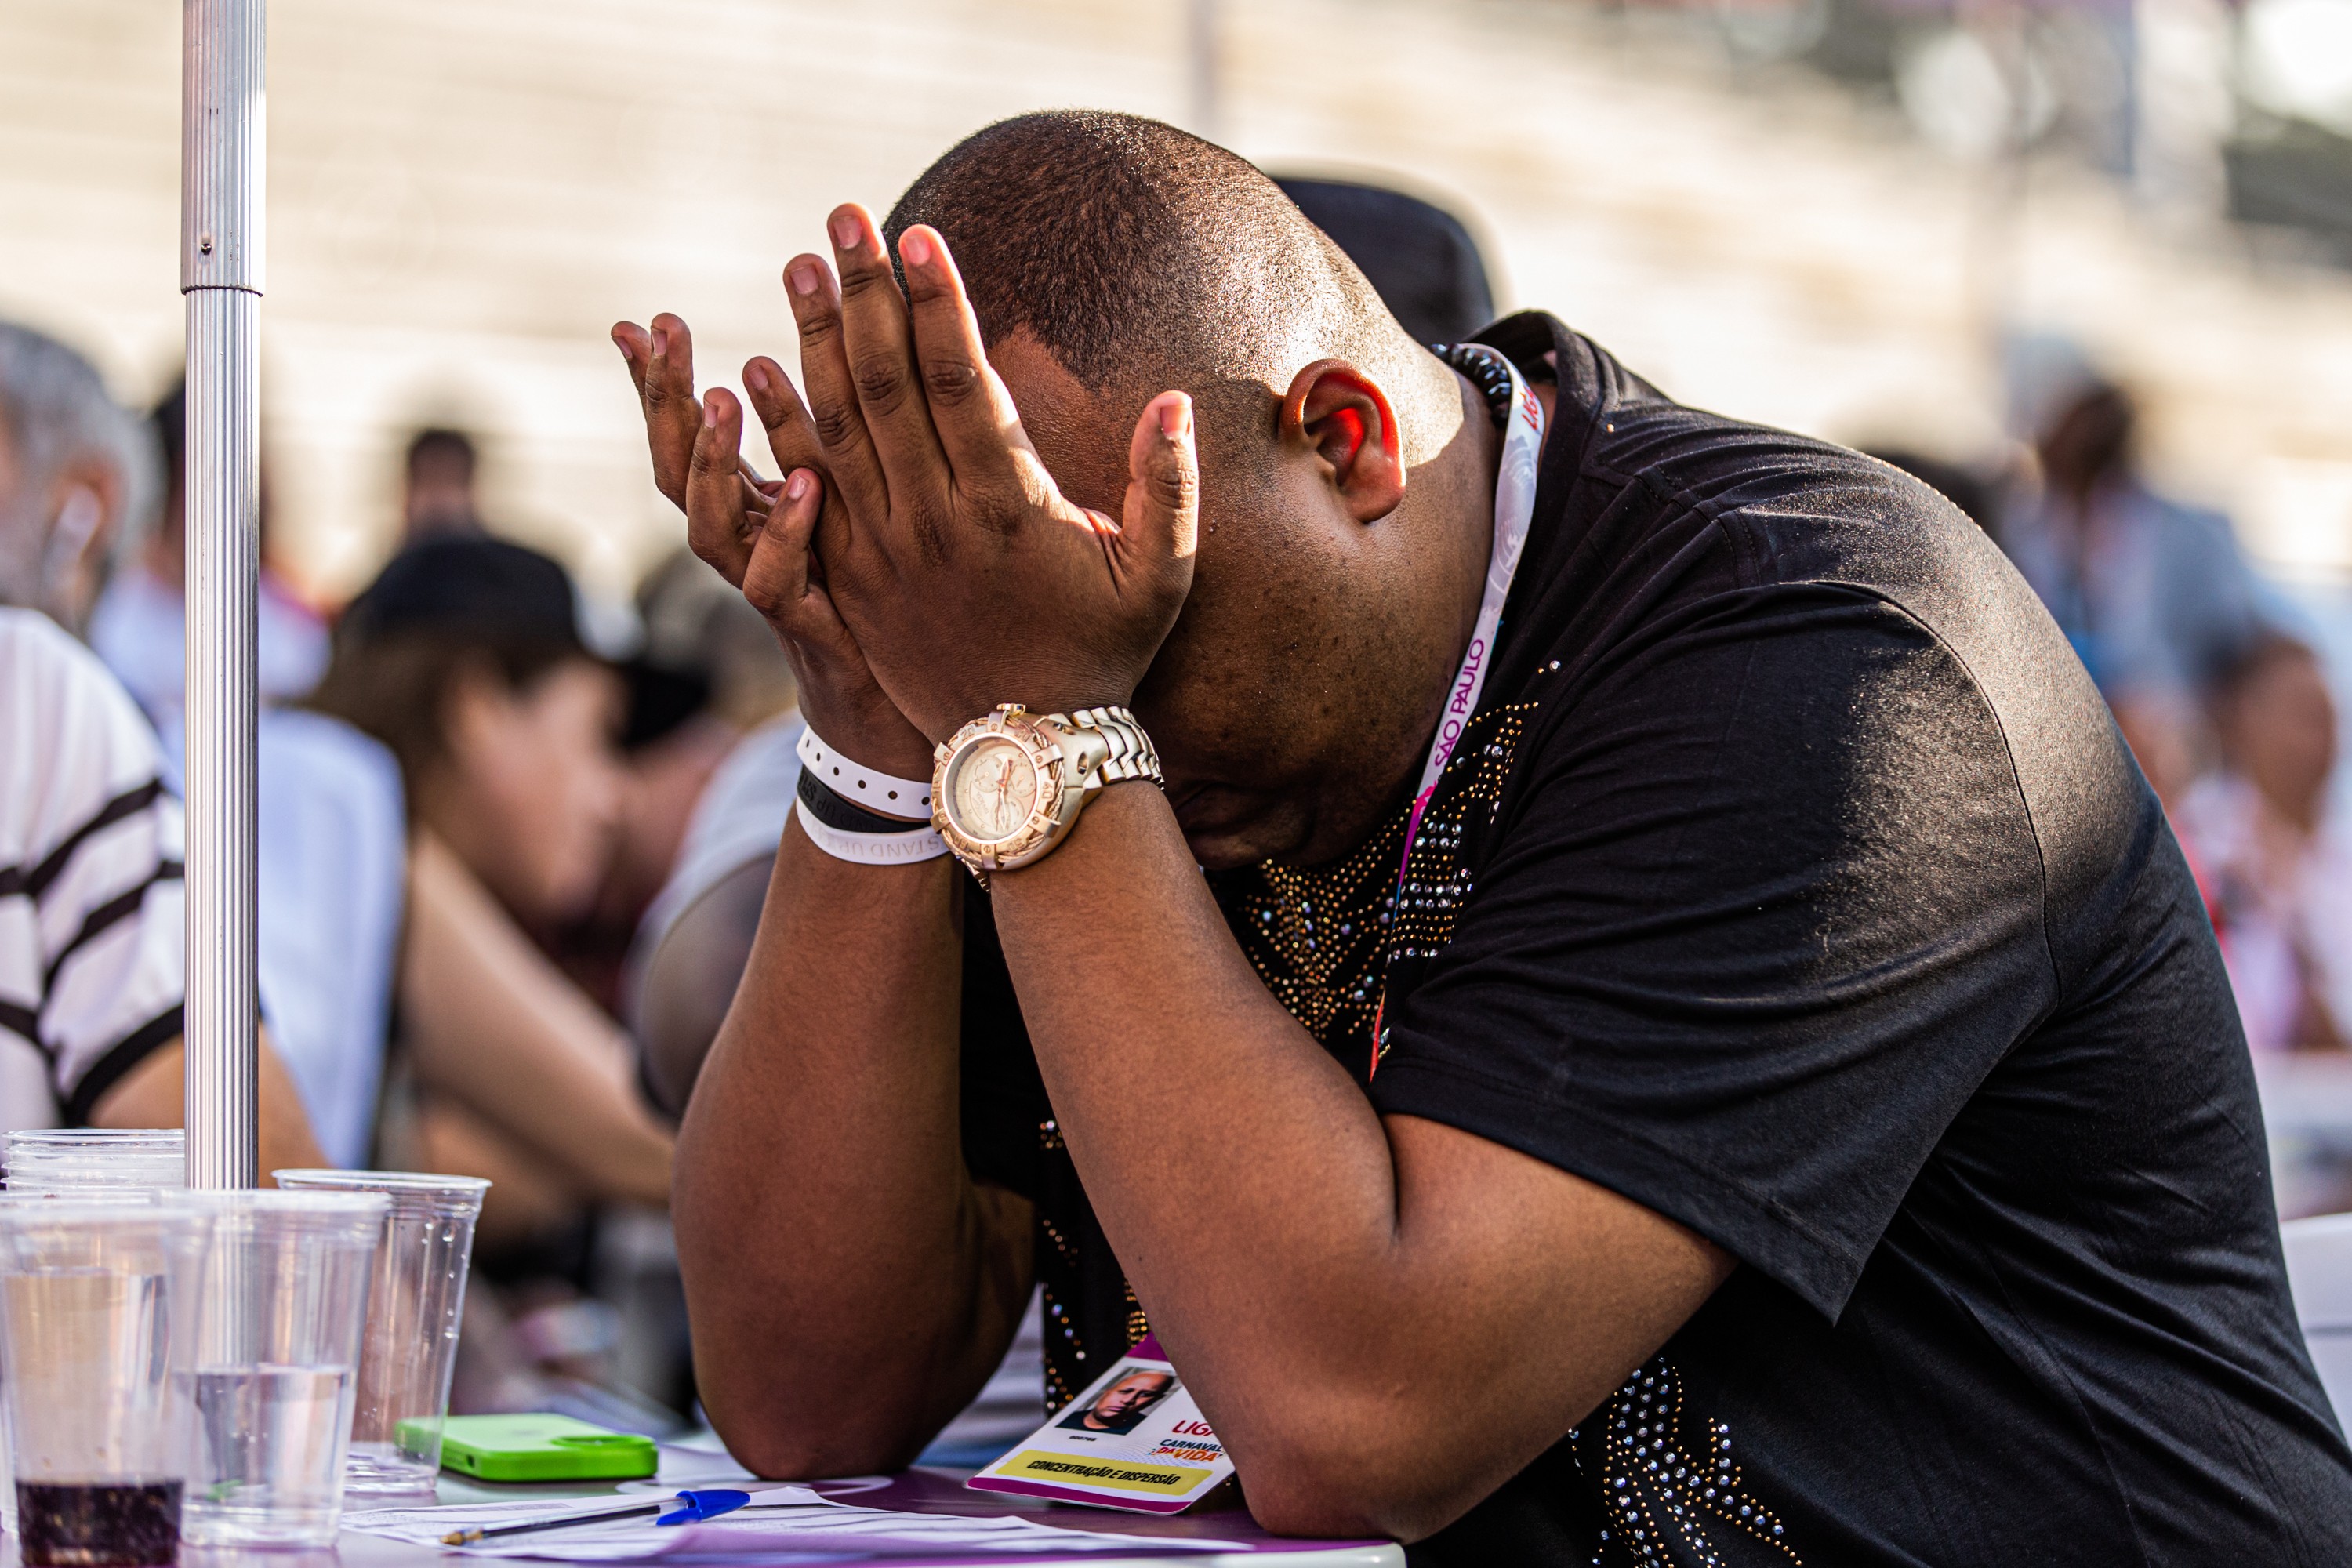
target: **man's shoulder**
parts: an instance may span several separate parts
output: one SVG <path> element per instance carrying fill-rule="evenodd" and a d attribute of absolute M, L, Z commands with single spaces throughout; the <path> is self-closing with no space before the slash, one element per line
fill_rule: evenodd
<path fill-rule="evenodd" d="M 1750 513 L 1759 521 L 1813 521 L 1824 525 L 1957 525 L 1979 532 L 1948 500 L 1914 477 L 1867 455 L 1821 438 L 1735 417 L 1675 400 L 1591 340 L 1545 313 L 1527 312 L 1496 324 L 1486 334 L 1528 370 L 1553 377 L 1559 392 L 1547 454 L 1557 480 L 1640 490 L 1656 509 L 1713 520 Z M 1562 482 L 1554 500 L 1566 500 L 1570 483 Z"/>
<path fill-rule="evenodd" d="M 1936 649 L 1958 678 L 1936 683 L 1937 699 L 1908 717 L 1923 735 L 1981 733 L 2001 754 L 2049 868 L 2053 916 L 2111 904 L 2114 890 L 2102 885 L 2118 865 L 2140 865 L 2155 808 L 2086 671 L 2032 588 L 1986 534 L 1932 488 L 1885 463 L 1832 443 L 1692 408 L 1667 398 L 1587 341 L 1559 327 L 1552 337 L 1561 384 L 1559 439 L 1580 443 L 1572 470 L 1568 451 L 1551 455 L 1553 538 L 1543 547 L 1527 603 L 1555 647 L 1503 650 L 1535 689 L 1551 659 L 1632 669 L 1659 668 L 1650 661 L 1609 658 L 1611 652 L 1691 633 L 1717 643 L 1797 638 L 1817 644 L 1823 671 L 1836 667 L 1842 638 L 1863 658 L 1889 635 Z M 1778 698 L 1805 709 L 1809 733 L 1822 718 L 1820 682 L 1790 680 Z M 1878 606 L 1867 616 L 1838 612 L 1839 602 Z M 1748 687 L 1743 704 L 1774 700 Z"/>
<path fill-rule="evenodd" d="M 1724 568 L 1741 591 L 1841 590 L 1885 602 L 1950 650 L 2006 726 L 2013 717 L 2026 731 L 2100 726 L 2105 709 L 2040 598 L 1989 536 L 1933 487 L 1884 461 L 1822 439 L 1733 418 L 1673 402 L 1634 378 L 1619 378 L 1589 441 L 1584 471 L 1647 492 L 1659 530 L 1718 528 L 1730 549 Z M 1717 584 L 1695 578 L 1696 593 Z"/>

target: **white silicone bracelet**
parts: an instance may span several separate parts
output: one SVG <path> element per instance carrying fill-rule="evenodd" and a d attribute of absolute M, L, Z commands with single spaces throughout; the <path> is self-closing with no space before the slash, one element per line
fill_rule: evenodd
<path fill-rule="evenodd" d="M 804 801 L 794 802 L 803 829 L 815 846 L 834 858 L 857 863 L 878 865 L 912 864 L 948 855 L 948 847 L 936 829 L 929 827 L 900 833 L 854 833 L 834 828 L 817 818 Z"/>
<path fill-rule="evenodd" d="M 813 728 L 805 728 L 795 750 L 801 761 L 816 774 L 819 781 L 847 800 L 880 814 L 928 819 L 931 813 L 931 782 L 903 779 L 863 768 L 819 738 Z"/>

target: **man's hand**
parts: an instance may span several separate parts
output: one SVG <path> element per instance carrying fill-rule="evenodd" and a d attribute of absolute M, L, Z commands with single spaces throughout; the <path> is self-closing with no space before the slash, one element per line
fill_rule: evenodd
<path fill-rule="evenodd" d="M 684 321 L 667 313 L 654 317 L 651 331 L 627 321 L 612 331 L 636 386 L 646 418 L 656 484 L 688 515 L 690 546 L 760 610 L 782 641 L 798 682 L 802 712 L 819 734 L 866 766 L 923 778 L 931 771 L 928 744 L 885 695 L 827 595 L 812 544 L 827 500 L 818 441 L 774 362 L 761 356 L 745 366 L 746 383 L 757 395 L 780 385 L 784 399 L 767 398 L 769 442 L 786 478 L 759 481 L 740 460 L 743 411 L 731 393 L 715 388 L 704 399 L 695 395 L 690 335 Z"/>
<path fill-rule="evenodd" d="M 1129 435 L 1129 481 L 1118 520 L 1066 500 L 1033 447 L 1005 386 L 988 360 L 977 321 L 943 239 L 926 225 L 908 229 L 899 245 L 908 284 L 903 295 L 870 215 L 848 205 L 830 219 L 841 284 L 822 258 L 803 254 L 785 268 L 810 402 L 805 415 L 780 371 L 750 385 L 754 405 L 770 426 L 812 419 L 842 506 L 844 527 L 823 527 L 817 539 L 834 603 L 897 706 L 935 741 L 1005 700 L 1048 711 L 1128 701 L 1174 622 L 1192 584 L 1198 490 L 1191 398 L 1181 392 L 1162 392 L 1143 408 Z"/>

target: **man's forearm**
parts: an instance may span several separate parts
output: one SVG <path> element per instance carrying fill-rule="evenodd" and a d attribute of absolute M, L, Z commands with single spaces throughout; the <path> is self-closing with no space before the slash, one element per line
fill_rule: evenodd
<path fill-rule="evenodd" d="M 1492 1490 L 1598 1402 L 1706 1296 L 1729 1265 L 1706 1244 L 1610 1192 L 1474 1135 L 1413 1118 L 1381 1119 L 1350 1078 L 1265 989 L 1223 923 L 1158 791 L 1130 784 L 1108 789 L 1053 857 L 996 880 L 995 918 L 1058 1121 L 1090 1198 L 1146 1310 L 1232 1453 L 1259 1519 L 1280 1529 L 1426 1534 Z"/>
<path fill-rule="evenodd" d="M 705 1405 L 739 1459 L 774 1476 L 841 1473 L 901 1464 L 979 1388 L 1008 1341 L 1028 1291 L 1025 1205 L 971 1183 L 961 1156 L 957 1059 L 961 947 L 952 915 L 961 871 L 948 859 L 899 868 L 845 864 L 815 849 L 793 821 L 783 838 L 750 965 L 694 1092 L 681 1131 L 673 1203 Z"/>
<path fill-rule="evenodd" d="M 1093 804 L 1066 844 L 1036 866 L 996 878 L 992 891 L 998 927 L 1057 1119 L 1092 1203 L 1163 1340 L 1188 1355 L 1190 1375 L 1224 1365 L 1254 1365 L 1386 1262 L 1396 1227 L 1393 1163 L 1379 1118 L 1347 1074 L 1267 992 L 1236 945 L 1156 789 L 1117 785 Z"/>

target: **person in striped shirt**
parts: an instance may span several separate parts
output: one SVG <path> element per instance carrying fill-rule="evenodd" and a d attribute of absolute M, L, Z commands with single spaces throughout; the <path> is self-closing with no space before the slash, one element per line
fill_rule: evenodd
<path fill-rule="evenodd" d="M 0 322 L 0 1129 L 57 1125 L 173 1126 L 181 1122 L 184 961 L 183 807 L 164 785 L 157 741 L 134 702 L 100 660 L 68 633 L 83 624 L 108 568 L 154 502 L 155 461 L 141 426 L 112 401 L 91 366 L 66 345 L 24 328 Z M 290 1079 L 265 1045 L 261 1068 L 261 1168 L 318 1163 L 318 1154 Z"/>

